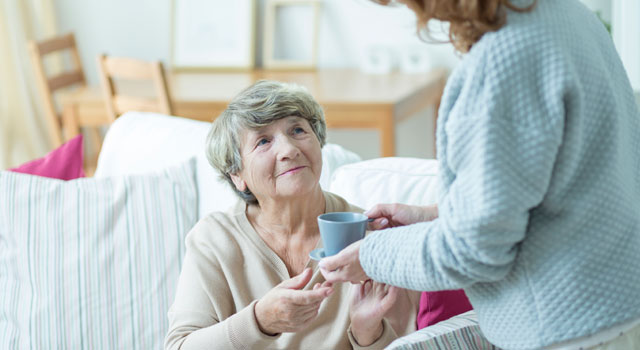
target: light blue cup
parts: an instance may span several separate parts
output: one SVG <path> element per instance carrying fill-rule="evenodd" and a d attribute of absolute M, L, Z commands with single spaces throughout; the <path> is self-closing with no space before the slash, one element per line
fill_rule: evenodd
<path fill-rule="evenodd" d="M 349 245 L 363 238 L 367 227 L 368 217 L 364 214 L 349 212 L 332 212 L 318 216 L 318 224 L 324 248 L 324 256 L 331 256 L 336 254 Z"/>

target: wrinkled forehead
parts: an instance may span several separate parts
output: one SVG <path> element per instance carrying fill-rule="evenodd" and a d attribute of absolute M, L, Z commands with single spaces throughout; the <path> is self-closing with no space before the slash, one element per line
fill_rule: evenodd
<path fill-rule="evenodd" d="M 248 123 L 241 128 L 240 134 L 245 135 L 258 134 L 266 132 L 270 130 L 279 128 L 283 127 L 285 128 L 296 124 L 303 123 L 309 123 L 304 118 L 294 115 L 275 120 L 270 122 L 266 124 L 254 124 Z"/>

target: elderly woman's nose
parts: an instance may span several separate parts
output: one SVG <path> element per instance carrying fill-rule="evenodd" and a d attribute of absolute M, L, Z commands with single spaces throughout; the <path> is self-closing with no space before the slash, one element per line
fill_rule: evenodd
<path fill-rule="evenodd" d="M 278 154 L 280 158 L 293 158 L 298 155 L 300 151 L 297 145 L 290 138 L 286 137 L 282 137 L 277 140 L 276 145 L 278 150 Z"/>

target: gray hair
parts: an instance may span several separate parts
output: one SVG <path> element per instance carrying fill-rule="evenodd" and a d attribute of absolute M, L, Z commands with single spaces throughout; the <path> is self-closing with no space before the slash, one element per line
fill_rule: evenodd
<path fill-rule="evenodd" d="M 206 140 L 205 152 L 209 162 L 231 186 L 234 191 L 246 202 L 250 204 L 257 204 L 257 200 L 248 188 L 244 192 L 237 190 L 231 178 L 231 174 L 238 174 L 242 169 L 240 133 L 243 130 L 254 130 L 270 124 L 278 120 L 291 116 L 298 116 L 308 121 L 321 146 L 326 144 L 326 127 L 323 110 L 318 103 L 304 87 L 294 84 L 264 80 L 260 80 L 238 94 L 221 114 L 213 123 Z"/>

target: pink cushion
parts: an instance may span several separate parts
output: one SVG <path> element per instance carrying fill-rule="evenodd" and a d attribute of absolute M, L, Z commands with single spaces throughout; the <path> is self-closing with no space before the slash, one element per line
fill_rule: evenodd
<path fill-rule="evenodd" d="M 65 180 L 69 180 L 84 177 L 83 164 L 83 139 L 82 135 L 78 135 L 43 157 L 28 162 L 10 170 L 15 172 Z"/>
<path fill-rule="evenodd" d="M 426 292 L 422 292 L 417 319 L 417 328 L 420 329 L 432 325 L 468 311 L 472 310 L 472 306 L 463 290 L 445 290 L 447 291 Z"/>

